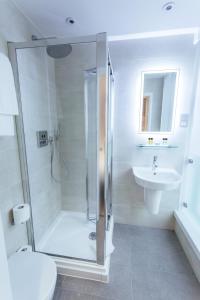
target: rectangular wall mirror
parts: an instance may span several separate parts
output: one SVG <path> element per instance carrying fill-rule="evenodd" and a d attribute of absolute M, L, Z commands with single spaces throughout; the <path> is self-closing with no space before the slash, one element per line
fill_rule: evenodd
<path fill-rule="evenodd" d="M 175 114 L 176 95 L 178 71 L 175 70 L 167 71 L 142 72 L 141 110 L 140 115 L 140 132 L 169 132 L 169 133 L 173 130 L 173 126 Z"/>

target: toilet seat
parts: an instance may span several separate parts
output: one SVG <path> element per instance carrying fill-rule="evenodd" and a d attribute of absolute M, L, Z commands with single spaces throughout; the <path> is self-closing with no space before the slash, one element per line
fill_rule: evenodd
<path fill-rule="evenodd" d="M 55 287 L 57 276 L 56 264 L 51 258 L 46 255 L 40 253 L 30 252 L 20 252 L 12 255 L 8 260 L 10 275 L 11 284 L 13 295 L 14 300 L 48 300 L 52 299 Z"/>

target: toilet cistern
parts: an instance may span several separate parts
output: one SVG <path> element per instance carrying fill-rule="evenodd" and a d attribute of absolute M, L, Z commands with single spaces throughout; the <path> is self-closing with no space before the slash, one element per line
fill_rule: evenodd
<path fill-rule="evenodd" d="M 156 156 L 153 156 L 153 160 L 152 169 L 154 175 L 156 175 L 158 166 L 157 160 L 158 162 L 158 156 L 154 155 Z"/>

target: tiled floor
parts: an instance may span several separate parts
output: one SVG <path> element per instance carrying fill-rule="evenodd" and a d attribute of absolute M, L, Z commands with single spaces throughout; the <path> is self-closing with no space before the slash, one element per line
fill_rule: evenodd
<path fill-rule="evenodd" d="M 114 243 L 116 248 L 111 260 L 110 283 L 106 284 L 85 280 L 59 276 L 58 279 L 54 300 L 151 300 L 200 300 L 200 286 L 190 266 L 176 237 L 175 233 L 167 230 L 150 229 L 126 225 L 115 224 L 114 233 Z"/>

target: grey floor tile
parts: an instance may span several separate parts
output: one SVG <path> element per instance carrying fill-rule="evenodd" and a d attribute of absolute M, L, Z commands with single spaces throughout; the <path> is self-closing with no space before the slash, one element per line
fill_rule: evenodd
<path fill-rule="evenodd" d="M 200 300 L 200 285 L 195 276 L 176 236 L 174 232 L 167 230 L 153 229 L 128 225 L 115 224 L 113 241 L 116 248 L 111 258 L 110 281 L 108 284 L 100 283 L 87 280 L 61 276 L 58 276 L 57 286 L 54 300 L 75 300 L 79 299 L 86 300 L 164 300 Z"/>
<path fill-rule="evenodd" d="M 119 239 L 127 241 L 128 240 L 132 239 L 133 234 L 134 236 L 135 230 L 137 233 L 137 228 L 136 226 L 120 224 L 119 223 L 115 223 L 114 227 L 113 240 L 117 239 L 117 240 Z"/>
<path fill-rule="evenodd" d="M 55 294 L 53 300 L 111 300 L 107 298 L 97 297 L 99 296 L 94 296 L 86 294 L 82 294 L 78 292 L 68 290 L 64 289 L 57 288 L 55 292 Z"/>
<path fill-rule="evenodd" d="M 159 250 L 160 248 L 165 249 L 170 249 L 176 251 L 182 251 L 181 245 L 178 241 L 174 232 L 169 230 L 151 229 L 142 227 L 138 227 L 138 231 L 134 229 L 134 234 L 132 240 L 132 242 L 133 246 L 138 247 L 142 247 L 149 248 L 153 250 Z"/>
<path fill-rule="evenodd" d="M 165 253 L 159 252 L 153 252 L 146 249 L 135 249 L 132 253 L 132 268 L 133 272 L 138 269 L 140 268 L 144 268 L 144 267 L 149 271 L 151 270 L 152 272 L 157 271 L 179 274 L 180 273 L 186 274 L 190 277 L 194 277 L 194 274 L 190 265 L 184 253 L 173 254 L 167 255 Z"/>
<path fill-rule="evenodd" d="M 200 287 L 199 283 L 195 278 L 188 280 L 188 278 L 181 274 L 173 274 L 162 272 L 150 272 L 143 269 L 134 273 L 133 284 L 133 300 L 145 300 L 149 299 L 156 300 L 200 300 Z"/>
<path fill-rule="evenodd" d="M 132 257 L 132 241 L 130 240 L 125 241 L 125 240 L 117 238 L 115 238 L 115 239 L 113 242 L 115 249 L 112 255 L 111 264 L 115 263 L 124 265 L 129 266 L 131 267 Z"/>
<path fill-rule="evenodd" d="M 96 282 L 88 280 L 84 280 L 76 278 L 68 277 L 60 277 L 58 280 L 57 287 L 61 289 L 65 289 L 69 291 L 78 291 L 82 294 L 88 294 L 92 296 L 96 296 L 110 299 L 111 300 L 132 300 L 132 275 L 128 267 L 123 265 L 117 264 L 112 264 L 110 271 L 110 282 L 106 284 L 104 283 Z"/>
<path fill-rule="evenodd" d="M 61 300 L 62 295 L 61 292 L 61 288 L 60 290 L 57 286 L 54 293 L 54 295 L 53 300 Z"/>

